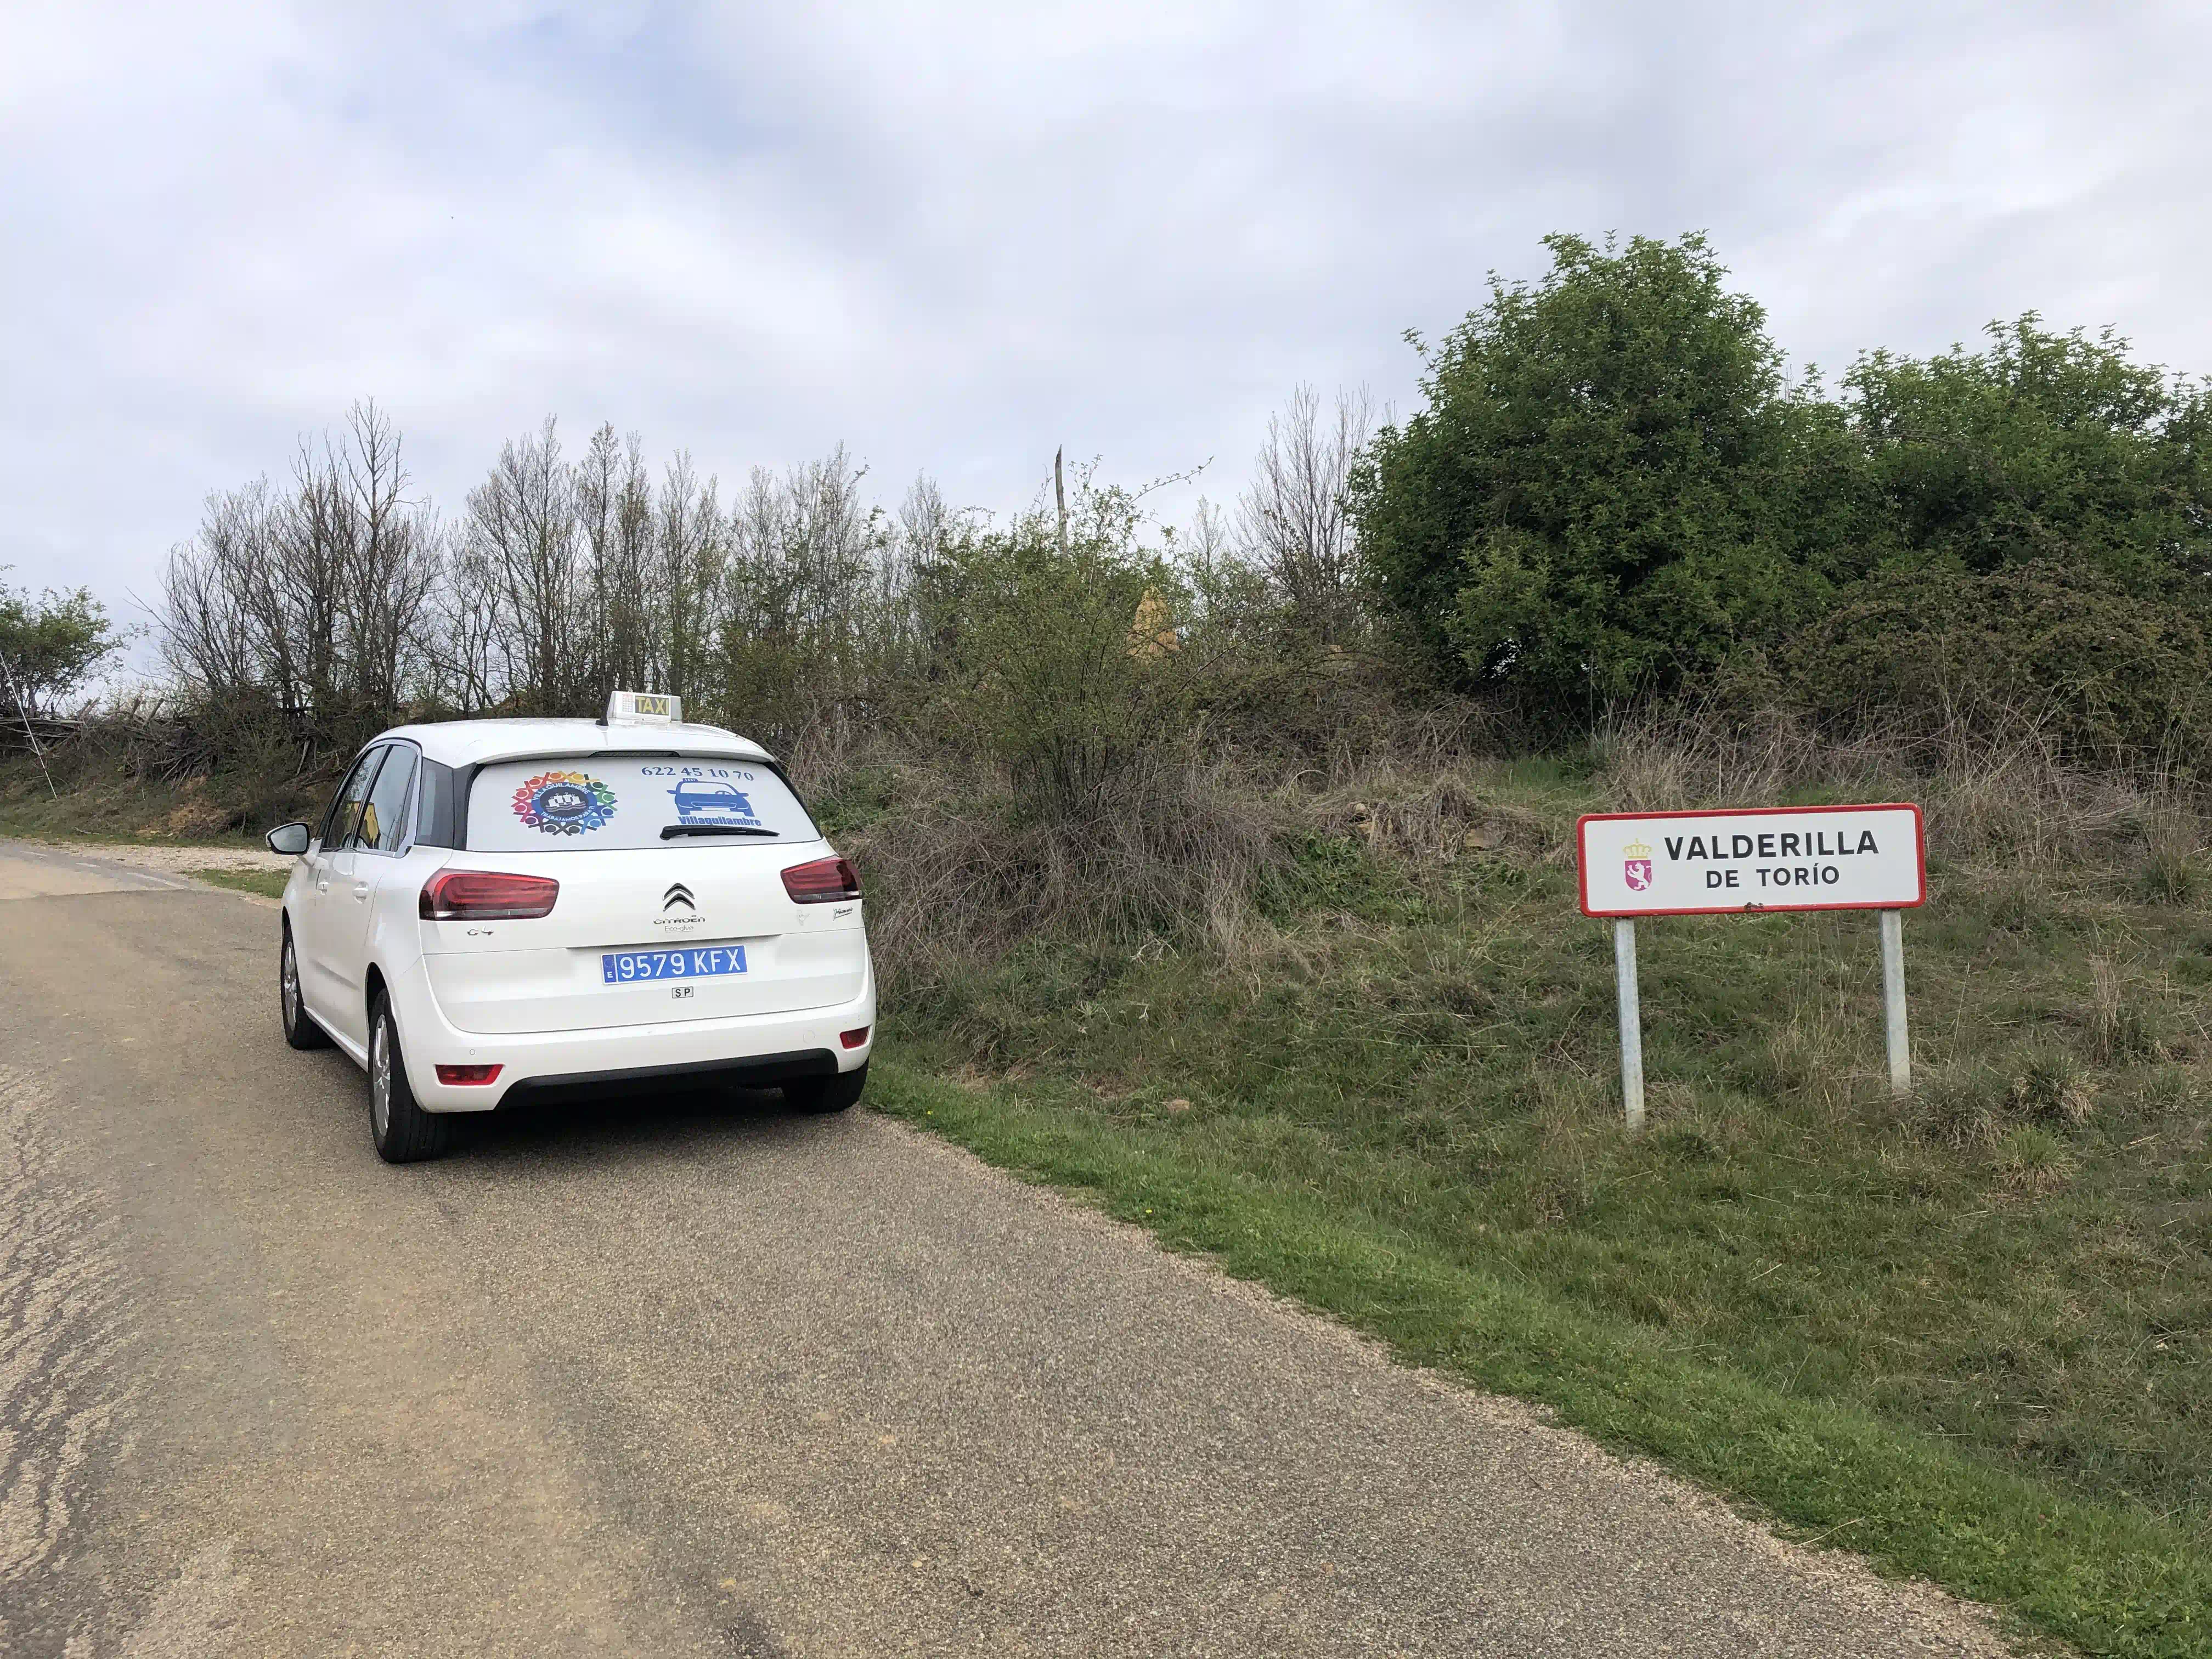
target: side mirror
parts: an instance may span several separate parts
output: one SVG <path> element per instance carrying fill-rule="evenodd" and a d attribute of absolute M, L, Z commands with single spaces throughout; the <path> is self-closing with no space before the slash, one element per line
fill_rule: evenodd
<path fill-rule="evenodd" d="M 307 853 L 310 842 L 310 828 L 303 822 L 295 821 L 283 824 L 268 832 L 264 841 L 272 852 L 287 856 L 297 857 Z"/>

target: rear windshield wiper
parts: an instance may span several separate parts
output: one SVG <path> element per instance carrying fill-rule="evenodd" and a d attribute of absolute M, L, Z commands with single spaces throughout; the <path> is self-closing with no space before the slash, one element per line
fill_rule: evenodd
<path fill-rule="evenodd" d="M 775 838 L 780 832 L 763 827 L 726 824 L 679 824 L 666 825 L 660 833 L 663 840 L 697 836 L 750 836 Z"/>

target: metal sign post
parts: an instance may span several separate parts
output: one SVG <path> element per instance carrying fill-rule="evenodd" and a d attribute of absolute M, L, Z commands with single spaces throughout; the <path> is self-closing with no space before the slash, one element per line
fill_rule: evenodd
<path fill-rule="evenodd" d="M 1890 1087 L 1900 1096 L 1911 1089 L 1910 1049 L 1903 963 L 1902 910 L 1925 902 L 1925 865 L 1920 812 L 1914 805 L 1889 805 L 1585 816 L 1577 827 L 1581 908 L 1585 915 L 1613 919 L 1625 1122 L 1629 1133 L 1639 1133 L 1645 1119 L 1644 1091 L 1634 921 L 1643 915 L 1747 915 L 1786 910 L 1871 909 L 1878 911 Z"/>
<path fill-rule="evenodd" d="M 1900 1097 L 1911 1092 L 1911 1064 L 1903 951 L 1902 912 L 1895 908 L 1881 910 L 1879 919 L 1885 1007 L 1885 1032 L 1892 1093 Z"/>
<path fill-rule="evenodd" d="M 1613 926 L 1623 1094 L 1626 1130 L 1632 1136 L 1641 1132 L 1644 1116 L 1644 1076 L 1640 1024 L 1640 1003 L 1636 952 L 1635 923 L 1632 918 L 1616 918 Z"/>

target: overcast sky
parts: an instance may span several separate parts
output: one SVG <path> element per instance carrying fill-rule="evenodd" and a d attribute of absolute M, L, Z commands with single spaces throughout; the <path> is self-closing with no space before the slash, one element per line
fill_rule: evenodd
<path fill-rule="evenodd" d="M 2212 370 L 2209 8 L 2203 4 L 1382 5 L 663 6 L 154 4 L 138 8 L 9 0 L 0 10 L 0 559 L 14 584 L 88 584 L 119 609 L 155 592 L 167 547 L 193 532 L 204 495 L 284 467 L 296 439 L 374 395 L 401 423 L 419 487 L 451 513 L 506 438 L 555 412 L 574 447 L 603 421 L 732 480 L 849 444 L 890 501 L 925 468 L 956 505 L 1022 506 L 1061 443 L 1129 482 L 1213 460 L 1199 489 L 1233 497 L 1272 410 L 1297 381 L 1360 385 L 1406 408 L 1418 369 L 1403 331 L 1443 331 L 1483 298 L 1486 272 L 1539 273 L 1544 232 L 1708 233 L 1794 360 L 1838 369 L 1866 345 L 1929 352 L 2031 307 L 2057 323 L 2116 324 L 2152 361 Z"/>

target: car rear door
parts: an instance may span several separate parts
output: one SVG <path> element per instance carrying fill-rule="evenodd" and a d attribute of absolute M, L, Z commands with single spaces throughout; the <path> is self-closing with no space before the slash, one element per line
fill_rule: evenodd
<path fill-rule="evenodd" d="M 367 1042 L 366 979 L 376 890 L 392 872 L 408 840 L 411 795 L 420 753 L 410 743 L 391 744 L 355 817 L 355 835 L 331 859 L 332 877 L 325 909 L 331 967 L 337 1003 L 335 1014 L 349 1039 Z"/>
<path fill-rule="evenodd" d="M 321 1024 L 358 1044 L 366 1018 L 349 1018 L 345 999 L 348 984 L 358 984 L 358 969 L 349 971 L 343 960 L 348 923 L 356 902 L 350 892 L 355 868 L 351 848 L 376 773 L 385 757 L 386 745 L 374 745 L 362 754 L 347 776 L 325 818 L 320 836 L 306 860 L 309 881 L 295 919 L 295 949 L 299 965 L 303 1000 Z"/>

